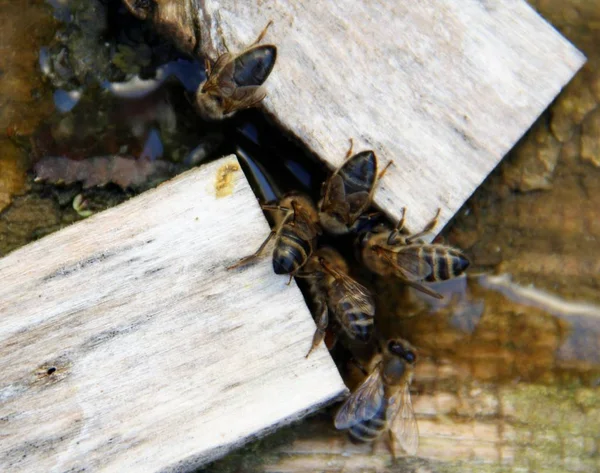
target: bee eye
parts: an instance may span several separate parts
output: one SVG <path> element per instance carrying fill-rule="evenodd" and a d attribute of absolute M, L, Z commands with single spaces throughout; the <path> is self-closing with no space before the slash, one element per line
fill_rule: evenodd
<path fill-rule="evenodd" d="M 388 344 L 388 350 L 392 353 L 402 356 L 404 355 L 404 350 L 401 344 L 400 344 L 395 341 L 390 341 Z"/>
<path fill-rule="evenodd" d="M 404 345 L 396 341 L 393 340 L 388 343 L 388 349 L 390 353 L 397 355 L 402 358 L 407 362 L 411 364 L 416 361 L 416 354 L 411 350 L 405 349 Z"/>

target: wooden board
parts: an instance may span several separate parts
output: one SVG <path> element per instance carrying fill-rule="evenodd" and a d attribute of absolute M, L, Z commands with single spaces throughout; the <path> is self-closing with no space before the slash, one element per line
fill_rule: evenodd
<path fill-rule="evenodd" d="M 0 471 L 12 471 L 187 471 L 221 455 L 252 437 L 299 418 L 342 395 L 346 390 L 326 349 L 322 347 L 306 361 L 315 326 L 298 288 L 273 272 L 269 256 L 242 270 L 227 271 L 225 267 L 255 250 L 270 230 L 235 158 L 229 157 L 182 175 L 160 187 L 16 251 L 0 261 Z"/>
<path fill-rule="evenodd" d="M 376 204 L 396 219 L 404 205 L 408 208 L 407 223 L 411 230 L 421 229 L 441 206 L 440 230 L 584 63 L 584 57 L 523 1 L 425 0 L 416 2 L 338 0 L 301 2 L 285 0 L 266 0 L 258 3 L 233 0 L 190 0 L 196 13 L 195 24 L 200 25 L 202 49 L 213 58 L 222 49 L 222 37 L 231 51 L 238 51 L 253 41 L 269 20 L 275 21 L 264 41 L 277 44 L 279 55 L 274 71 L 267 83 L 268 95 L 263 107 L 284 128 L 296 136 L 332 168 L 342 163 L 350 138 L 354 138 L 356 150 L 375 149 L 382 164 L 394 160 L 375 198 Z M 172 0 L 158 0 L 158 7 L 166 12 Z M 182 30 L 194 31 L 189 25 Z"/>

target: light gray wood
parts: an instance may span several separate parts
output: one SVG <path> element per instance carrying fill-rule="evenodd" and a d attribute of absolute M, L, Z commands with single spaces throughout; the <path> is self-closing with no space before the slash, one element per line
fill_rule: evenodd
<path fill-rule="evenodd" d="M 345 387 L 326 349 L 322 347 L 307 360 L 304 356 L 310 346 L 315 326 L 296 283 L 286 286 L 287 278 L 275 275 L 268 255 L 256 264 L 230 272 L 224 268 L 256 249 L 270 230 L 235 157 L 228 157 L 183 175 L 117 207 L 101 213 L 14 252 L 0 260 L 0 471 L 15 472 L 113 471 L 118 472 L 187 471 L 217 457 L 254 436 L 301 417 L 345 393 Z"/>
<path fill-rule="evenodd" d="M 234 0 L 190 0 L 195 6 L 204 51 L 214 58 L 223 48 L 222 37 L 232 52 L 239 51 L 252 42 L 270 19 L 274 21 L 263 42 L 276 44 L 279 52 L 276 67 L 266 83 L 268 94 L 263 106 L 281 126 L 295 135 L 332 168 L 342 163 L 350 138 L 354 138 L 356 151 L 370 147 L 376 151 L 382 164 L 394 160 L 375 197 L 376 204 L 396 219 L 404 205 L 408 208 L 407 225 L 412 231 L 422 228 L 441 206 L 440 230 L 583 64 L 585 58 L 522 0 L 466 0 L 374 1 L 360 0 L 311 1 L 265 0 L 257 3 Z"/>

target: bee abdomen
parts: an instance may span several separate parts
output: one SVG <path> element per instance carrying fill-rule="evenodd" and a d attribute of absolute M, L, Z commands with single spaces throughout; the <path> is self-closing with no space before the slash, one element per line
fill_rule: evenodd
<path fill-rule="evenodd" d="M 438 281 L 443 281 L 460 276 L 466 270 L 470 263 L 466 256 L 456 249 L 440 245 L 428 245 L 421 247 L 420 251 L 422 259 L 432 267 L 432 272 L 424 279 L 429 282 Z"/>
<path fill-rule="evenodd" d="M 370 339 L 374 325 L 372 316 L 366 314 L 358 308 L 346 302 L 342 302 L 337 306 L 336 314 L 342 314 L 340 318 L 342 326 L 350 338 L 366 342 Z"/>
<path fill-rule="evenodd" d="M 386 428 L 385 410 L 381 410 L 375 417 L 369 420 L 363 421 L 353 426 L 349 430 L 349 434 L 355 439 L 361 442 L 371 442 L 380 436 Z"/>
<path fill-rule="evenodd" d="M 305 264 L 312 252 L 312 243 L 301 238 L 289 227 L 284 227 L 281 232 L 273 253 L 273 266 L 275 274 L 290 274 L 296 271 Z"/>
<path fill-rule="evenodd" d="M 375 181 L 376 173 L 376 162 L 374 153 L 371 151 L 364 151 L 355 155 L 344 164 L 340 170 L 339 173 L 343 180 L 346 193 L 349 194 L 357 192 L 365 192 L 369 193 Z"/>
<path fill-rule="evenodd" d="M 271 45 L 263 45 L 254 48 L 236 58 L 235 63 L 234 77 L 235 82 L 238 87 L 247 86 L 259 86 L 263 84 L 270 74 L 274 66 L 277 54 L 276 47 Z"/>

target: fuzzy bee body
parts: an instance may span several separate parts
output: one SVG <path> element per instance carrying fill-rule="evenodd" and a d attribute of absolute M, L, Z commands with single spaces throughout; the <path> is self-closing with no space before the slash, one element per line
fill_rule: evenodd
<path fill-rule="evenodd" d="M 382 343 L 380 352 L 371 359 L 366 378 L 351 394 L 338 411 L 335 418 L 336 429 L 347 430 L 352 438 L 358 441 L 368 442 L 376 440 L 385 431 L 390 430 L 391 450 L 395 457 L 397 450 L 396 440 L 409 455 L 417 452 L 419 438 L 418 427 L 413 411 L 409 388 L 412 381 L 416 356 L 415 350 L 407 341 L 400 339 Z"/>
<path fill-rule="evenodd" d="M 427 226 L 423 231 L 415 235 L 408 236 L 399 234 L 404 222 L 404 216 L 397 229 L 393 230 L 383 224 L 360 235 L 357 241 L 360 258 L 368 269 L 377 274 L 384 276 L 394 276 L 399 278 L 409 285 L 433 297 L 442 298 L 440 294 L 422 285 L 421 282 L 435 282 L 448 280 L 462 275 L 470 263 L 467 257 L 459 250 L 445 245 L 437 244 L 427 244 L 417 238 L 433 229 L 437 221 L 438 214 Z"/>
<path fill-rule="evenodd" d="M 346 234 L 354 230 L 359 219 L 370 205 L 378 177 L 376 154 L 371 150 L 360 152 L 350 157 L 352 147 L 347 155 L 347 159 L 325 182 L 322 189 L 322 197 L 318 204 L 320 221 L 325 230 L 336 235 Z"/>
<path fill-rule="evenodd" d="M 321 233 L 316 209 L 311 199 L 307 196 L 296 192 L 285 194 L 277 205 L 262 205 L 263 209 L 274 211 L 275 227 L 266 239 L 255 253 L 242 259 L 237 263 L 227 268 L 233 269 L 243 265 L 257 258 L 265 248 L 270 240 L 275 236 L 275 243 L 272 262 L 275 274 L 284 274 L 295 275 L 308 261 L 316 246 L 317 238 Z"/>
<path fill-rule="evenodd" d="M 371 442 L 377 439 L 387 428 L 387 401 L 384 399 L 379 408 L 375 412 L 372 417 L 366 420 L 363 420 L 351 426 L 348 430 L 349 435 L 355 440 L 359 442 Z"/>
<path fill-rule="evenodd" d="M 285 195 L 279 202 L 279 208 L 289 210 L 282 218 L 277 218 L 279 230 L 277 236 L 273 253 L 273 267 L 276 274 L 294 274 L 306 264 L 316 246 L 316 241 L 320 231 L 316 209 L 311 199 L 303 194 L 294 192 Z"/>
<path fill-rule="evenodd" d="M 255 42 L 236 56 L 228 52 L 221 55 L 212 67 L 208 61 L 206 65 L 207 78 L 200 86 L 196 94 L 196 104 L 198 112 L 203 118 L 210 120 L 219 120 L 227 117 L 239 110 L 255 106 L 263 100 L 266 95 L 266 91 L 262 86 L 270 74 L 275 64 L 277 53 L 277 47 L 271 44 L 263 45 L 258 45 L 264 36 L 271 23 L 270 21 Z"/>
<path fill-rule="evenodd" d="M 333 315 L 336 322 L 350 339 L 366 342 L 370 340 L 374 325 L 375 303 L 372 295 L 369 290 L 350 277 L 348 264 L 337 251 L 329 247 L 324 247 L 316 251 L 310 259 L 303 272 L 307 279 L 312 297 L 315 302 L 315 308 L 317 327 L 310 352 L 320 344 L 323 339 L 329 320 L 329 312 Z"/>
<path fill-rule="evenodd" d="M 423 280 L 430 282 L 445 281 L 462 275 L 469 263 L 465 256 L 457 249 L 443 245 L 437 244 L 425 245 L 413 244 L 398 249 L 398 253 L 409 254 L 413 255 L 419 260 L 420 264 L 419 273 L 422 274 L 429 271 L 429 273 Z"/>
<path fill-rule="evenodd" d="M 332 282 L 327 293 L 330 308 L 337 318 L 344 320 L 340 325 L 349 338 L 358 340 L 366 343 L 371 337 L 374 322 L 373 320 L 375 309 L 371 298 L 366 306 L 361 307 L 356 302 L 356 295 L 348 292 L 347 288 L 338 280 Z"/>
<path fill-rule="evenodd" d="M 266 81 L 274 66 L 277 54 L 277 48 L 273 45 L 262 45 L 252 47 L 236 57 L 233 63 L 233 81 L 237 87 L 260 86 Z"/>
<path fill-rule="evenodd" d="M 313 237 L 295 226 L 293 222 L 289 222 L 283 225 L 276 241 L 273 253 L 273 269 L 276 274 L 294 274 L 307 262 L 309 257 L 312 253 L 315 242 Z"/>
<path fill-rule="evenodd" d="M 356 154 L 347 160 L 337 173 L 342 179 L 346 195 L 350 195 L 358 193 L 362 193 L 371 194 L 377 177 L 377 162 L 376 157 L 373 151 L 364 151 Z"/>

